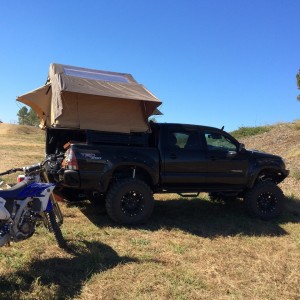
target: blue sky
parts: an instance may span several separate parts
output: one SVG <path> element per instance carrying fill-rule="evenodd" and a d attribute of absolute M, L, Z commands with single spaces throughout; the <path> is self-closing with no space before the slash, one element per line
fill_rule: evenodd
<path fill-rule="evenodd" d="M 131 73 L 137 81 L 143 84 L 164 102 L 160 109 L 164 114 L 157 121 L 201 124 L 219 127 L 224 126 L 229 132 L 241 126 L 253 126 L 293 121 L 300 118 L 300 102 L 296 100 L 298 93 L 295 77 L 300 67 L 300 39 L 299 30 L 300 0 L 294 0 L 162 0 L 58 1 L 15 1 L 0 1 L 0 108 L 0 120 L 7 122 L 17 121 L 16 113 L 22 105 L 15 101 L 16 97 L 40 86 L 45 83 L 50 63 L 54 62 L 97 69 Z"/>

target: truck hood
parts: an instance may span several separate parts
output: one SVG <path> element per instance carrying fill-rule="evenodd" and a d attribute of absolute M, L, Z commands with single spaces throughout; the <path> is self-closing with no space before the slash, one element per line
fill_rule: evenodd
<path fill-rule="evenodd" d="M 280 156 L 268 153 L 254 149 L 247 149 L 246 151 L 251 154 L 258 158 L 271 158 L 279 160 L 282 160 L 282 156 L 281 158 Z"/>

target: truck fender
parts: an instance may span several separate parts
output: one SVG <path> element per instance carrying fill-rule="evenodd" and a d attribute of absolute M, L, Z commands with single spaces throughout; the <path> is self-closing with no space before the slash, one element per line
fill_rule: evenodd
<path fill-rule="evenodd" d="M 116 178 L 116 174 L 118 174 L 122 176 L 119 178 L 138 178 L 147 182 L 151 188 L 152 187 L 158 185 L 159 181 L 159 179 L 158 175 L 156 175 L 155 169 L 147 166 L 145 164 L 124 162 L 114 166 L 114 168 L 108 170 L 104 173 L 103 174 L 101 178 L 101 186 L 103 187 L 104 191 L 107 191 L 112 180 L 112 179 Z"/>
<path fill-rule="evenodd" d="M 270 168 L 270 167 L 263 166 L 265 167 L 255 168 L 254 168 L 250 171 L 249 176 L 249 178 L 247 186 L 250 189 L 254 186 L 257 181 L 257 179 L 263 176 L 266 178 L 264 179 L 270 179 L 276 184 L 282 181 L 285 177 L 282 173 L 280 168 L 274 167 Z"/>

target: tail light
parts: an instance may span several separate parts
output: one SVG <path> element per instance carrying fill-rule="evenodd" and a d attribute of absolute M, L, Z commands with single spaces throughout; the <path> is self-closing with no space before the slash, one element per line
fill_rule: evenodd
<path fill-rule="evenodd" d="M 65 160 L 63 162 L 63 166 L 65 169 L 74 170 L 78 170 L 78 165 L 76 157 L 74 151 L 72 149 L 68 149 L 70 150 L 67 150 Z"/>

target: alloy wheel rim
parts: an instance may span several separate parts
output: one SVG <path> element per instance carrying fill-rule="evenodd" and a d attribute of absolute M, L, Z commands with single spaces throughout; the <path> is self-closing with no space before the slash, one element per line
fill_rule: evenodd
<path fill-rule="evenodd" d="M 124 194 L 121 200 L 121 208 L 123 213 L 130 216 L 131 217 L 133 217 L 137 215 L 143 211 L 144 207 L 144 198 L 142 194 L 143 193 L 133 190 L 130 191 Z"/>
<path fill-rule="evenodd" d="M 257 200 L 257 206 L 259 209 L 263 214 L 272 213 L 276 208 L 277 203 L 277 199 L 275 195 L 269 192 L 265 192 L 265 193 L 260 194 Z"/>

